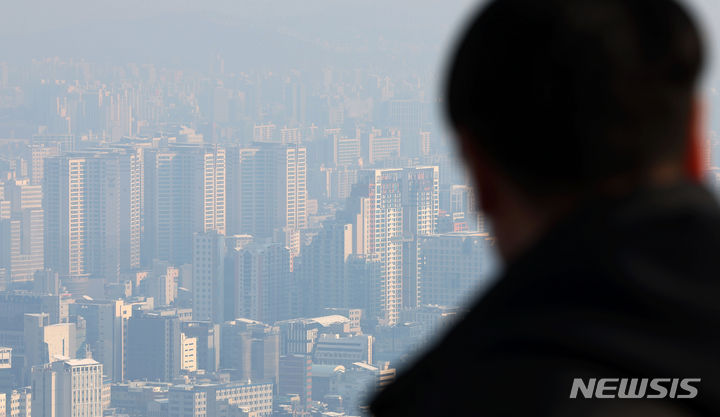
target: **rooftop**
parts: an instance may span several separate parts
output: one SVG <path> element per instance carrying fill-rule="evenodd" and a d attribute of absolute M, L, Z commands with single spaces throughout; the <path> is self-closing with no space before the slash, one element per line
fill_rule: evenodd
<path fill-rule="evenodd" d="M 325 316 L 313 318 L 311 320 L 316 322 L 324 326 L 329 326 L 334 324 L 343 323 L 349 323 L 350 321 L 348 318 L 340 315 L 328 315 L 330 316 Z"/>
<path fill-rule="evenodd" d="M 72 366 L 76 366 L 95 365 L 100 363 L 98 362 L 93 359 L 86 358 L 88 359 L 68 359 L 63 362 L 67 363 L 67 364 Z"/>

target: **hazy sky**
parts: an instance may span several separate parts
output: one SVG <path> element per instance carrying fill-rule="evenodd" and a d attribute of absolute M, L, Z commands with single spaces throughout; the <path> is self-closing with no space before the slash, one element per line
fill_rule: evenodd
<path fill-rule="evenodd" d="M 362 21 L 363 18 L 372 17 L 382 20 L 399 18 L 398 25 L 408 24 L 408 20 L 420 19 L 419 23 L 433 23 L 436 27 L 439 21 L 452 16 L 468 8 L 475 2 L 468 0 L 395 0 L 391 1 L 377 0 L 306 0 L 301 2 L 294 0 L 125 0 L 67 0 L 60 2 L 52 0 L 25 0 L 9 2 L 3 6 L 3 12 L 0 17 L 1 33 L 12 33 L 33 32 L 44 27 L 59 28 L 74 24 L 81 24 L 91 20 L 122 20 L 162 16 L 171 13 L 186 13 L 213 12 L 241 19 L 248 18 L 259 21 L 270 22 L 287 19 L 292 20 L 319 17 L 325 17 L 342 20 L 343 26 L 359 24 L 372 26 L 372 22 Z"/>
<path fill-rule="evenodd" d="M 0 61 L 50 56 L 142 62 L 160 61 L 169 65 L 188 65 L 196 62 L 204 69 L 208 60 L 218 52 L 223 54 L 229 67 L 250 67 L 261 63 L 271 67 L 283 64 L 294 66 L 310 62 L 346 62 L 350 66 L 374 61 L 381 64 L 438 69 L 448 45 L 463 19 L 479 3 L 470 0 L 152 0 L 24 0 L 4 2 L 0 20 Z M 690 0 L 711 42 L 713 65 L 708 72 L 712 80 L 718 80 L 715 49 L 720 48 L 720 3 L 716 0 Z"/>
<path fill-rule="evenodd" d="M 118 61 L 144 62 L 153 60 L 182 65 L 199 61 L 203 63 L 218 52 L 223 54 L 229 67 L 237 66 L 244 67 L 264 64 L 271 68 L 279 64 L 300 65 L 308 61 L 345 62 L 350 66 L 373 61 L 390 66 L 400 64 L 422 66 L 437 62 L 454 29 L 474 3 L 468 0 L 369 0 L 365 1 L 329 0 L 235 0 L 130 0 L 118 1 L 96 0 L 25 0 L 7 2 L 0 17 L 0 60 L 24 59 L 57 55 L 63 57 L 84 57 L 90 60 L 113 58 Z"/>

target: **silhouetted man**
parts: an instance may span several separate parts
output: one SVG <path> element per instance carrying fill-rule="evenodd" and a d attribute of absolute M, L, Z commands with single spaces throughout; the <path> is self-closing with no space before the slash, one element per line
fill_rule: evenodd
<path fill-rule="evenodd" d="M 720 415 L 720 209 L 700 182 L 698 143 L 701 129 L 696 87 L 703 60 L 702 41 L 689 15 L 674 0 L 492 0 L 471 23 L 462 38 L 450 67 L 446 106 L 463 154 L 473 172 L 483 211 L 490 218 L 505 268 L 497 284 L 477 301 L 468 314 L 448 335 L 374 399 L 371 408 L 375 416 L 673 416 Z"/>

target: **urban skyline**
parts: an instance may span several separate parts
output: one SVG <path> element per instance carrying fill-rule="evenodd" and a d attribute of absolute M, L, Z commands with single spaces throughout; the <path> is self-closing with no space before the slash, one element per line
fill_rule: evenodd
<path fill-rule="evenodd" d="M 163 20 L 168 5 L 139 6 L 136 14 L 121 10 L 105 32 L 100 30 L 110 6 L 104 5 L 72 18 L 59 11 L 74 28 L 42 15 L 46 29 L 19 27 L 32 12 L 15 4 L 17 20 L 0 31 L 0 48 L 11 44 L 8 34 L 19 33 L 21 40 L 0 55 L 0 417 L 58 416 L 177 417 L 184 416 L 366 416 L 369 397 L 387 384 L 465 312 L 467 305 L 491 283 L 496 265 L 492 230 L 481 213 L 472 182 L 439 110 L 444 49 L 472 2 L 459 0 L 436 16 L 442 23 L 426 30 L 403 18 L 403 12 L 425 24 L 442 5 L 427 1 L 389 6 L 384 15 L 373 5 L 350 7 L 368 27 L 335 19 L 340 10 L 323 2 L 277 9 L 251 1 L 243 11 L 218 1 L 204 7 L 183 1 Z M 705 142 L 705 177 L 715 191 L 720 191 L 720 177 L 714 72 L 707 76 L 710 131 Z M 164 21 L 147 33 L 170 30 L 177 38 L 143 35 L 142 22 Z M 697 0 L 698 10 L 715 10 L 711 3 Z"/>
<path fill-rule="evenodd" d="M 362 415 L 370 395 L 393 378 L 427 342 L 460 315 L 467 297 L 487 282 L 492 245 L 468 179 L 446 140 L 421 78 L 399 79 L 369 70 L 322 70 L 316 80 L 300 71 L 226 74 L 222 55 L 215 57 L 207 74 L 169 71 L 150 65 L 103 65 L 52 58 L 31 61 L 27 73 L 14 64 L 0 64 L 2 108 L 14 116 L 2 120 L 0 255 L 2 319 L 0 341 L 9 358 L 2 380 L 6 411 L 63 415 L 173 416 L 188 415 L 314 415 L 328 412 Z M 95 382 L 81 386 L 94 401 L 77 405 L 71 394 L 75 371 Z M 444 259 L 458 266 L 445 286 Z"/>

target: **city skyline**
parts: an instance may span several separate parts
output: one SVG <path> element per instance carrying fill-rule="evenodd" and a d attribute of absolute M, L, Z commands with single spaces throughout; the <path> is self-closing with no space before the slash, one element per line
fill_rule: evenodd
<path fill-rule="evenodd" d="M 14 2 L 0 17 L 0 239 L 0 417 L 58 416 L 115 417 L 366 416 L 369 398 L 392 381 L 468 310 L 469 304 L 491 284 L 499 264 L 492 227 L 480 210 L 479 198 L 441 110 L 445 60 L 456 33 L 476 3 L 471 0 L 371 2 L 315 0 L 305 3 L 252 1 L 100 2 L 73 0 L 69 2 Z M 720 194 L 720 166 L 718 70 L 713 64 L 701 88 L 708 107 L 703 166 L 708 187 Z M 719 39 L 720 8 L 708 0 L 693 0 L 710 40 Z"/>
<path fill-rule="evenodd" d="M 8 117 L 0 120 L 0 303 L 0 343 L 11 359 L 0 375 L 5 403 L 26 411 L 55 409 L 59 415 L 90 410 L 134 416 L 275 415 L 308 415 L 322 411 L 357 415 L 365 412 L 369 396 L 383 386 L 436 336 L 462 315 L 464 304 L 489 281 L 493 242 L 477 209 L 477 198 L 435 111 L 437 102 L 428 91 L 431 80 L 421 75 L 393 75 L 368 68 L 229 72 L 223 55 L 215 55 L 206 72 L 170 70 L 148 64 L 103 64 L 55 58 L 0 64 L 0 106 Z M 102 383 L 87 387 L 95 402 L 78 404 L 68 391 L 74 380 L 59 378 L 76 368 L 102 375 Z M 454 259 L 457 266 L 446 286 L 443 259 Z"/>

